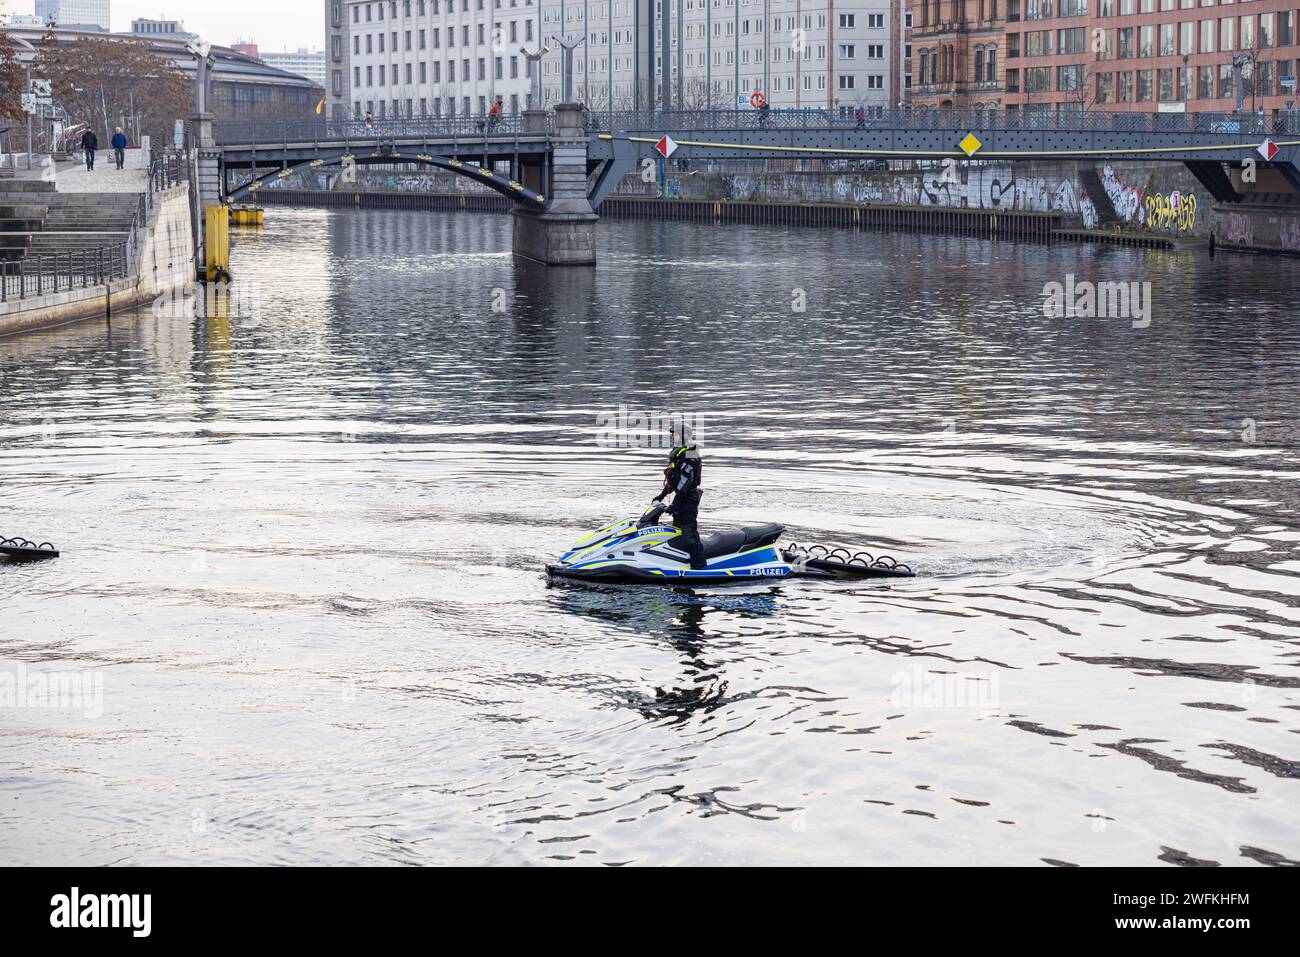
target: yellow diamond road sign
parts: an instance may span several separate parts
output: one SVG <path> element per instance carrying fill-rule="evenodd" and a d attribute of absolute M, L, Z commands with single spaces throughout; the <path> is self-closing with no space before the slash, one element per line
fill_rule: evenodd
<path fill-rule="evenodd" d="M 959 144 L 960 149 L 969 157 L 979 150 L 983 145 L 979 139 L 972 134 L 968 133 Z"/>

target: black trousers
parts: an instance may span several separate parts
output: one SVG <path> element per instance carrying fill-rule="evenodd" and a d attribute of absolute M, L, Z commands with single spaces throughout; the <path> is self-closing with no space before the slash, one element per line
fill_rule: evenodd
<path fill-rule="evenodd" d="M 672 507 L 673 521 L 681 533 L 669 543 L 687 552 L 690 557 L 691 568 L 704 568 L 703 546 L 699 534 L 697 521 L 701 493 L 699 488 L 675 495 Z"/>

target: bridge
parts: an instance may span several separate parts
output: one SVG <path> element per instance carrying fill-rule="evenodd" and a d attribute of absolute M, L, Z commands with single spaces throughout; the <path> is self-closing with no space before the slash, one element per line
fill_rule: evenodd
<path fill-rule="evenodd" d="M 666 134 L 676 143 L 674 158 L 705 160 L 748 158 L 1020 161 L 1125 159 L 1183 163 L 1219 203 L 1239 202 L 1241 170 L 1269 171 L 1292 192 L 1300 193 L 1300 112 L 1269 116 L 1247 113 L 1089 113 L 1045 115 L 1031 112 L 903 110 L 874 113 L 860 121 L 815 111 L 770 112 L 743 110 L 590 113 L 579 104 L 560 104 L 550 111 L 527 111 L 492 121 L 470 117 L 345 121 L 222 121 L 194 117 L 202 204 L 243 200 L 268 183 L 301 171 L 328 166 L 406 163 L 424 165 L 467 176 L 515 200 L 513 242 L 515 253 L 552 265 L 594 263 L 596 210 L 622 179 L 646 161 L 660 158 L 655 146 Z M 251 170 L 255 176 L 235 186 L 233 176 Z"/>

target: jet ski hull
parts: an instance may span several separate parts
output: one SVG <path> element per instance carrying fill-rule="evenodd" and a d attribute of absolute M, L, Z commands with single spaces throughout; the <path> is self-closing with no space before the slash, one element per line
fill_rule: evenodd
<path fill-rule="evenodd" d="M 776 544 L 785 527 L 778 523 L 751 525 L 714 533 L 701 539 L 705 568 L 691 568 L 687 551 L 679 539 L 680 529 L 656 522 L 664 506 L 652 504 L 640 521 L 630 516 L 619 517 L 583 537 L 546 569 L 548 577 L 593 583 L 667 586 L 671 587 L 749 585 L 778 582 L 793 578 L 842 579 L 912 577 L 911 569 L 884 556 L 877 558 L 863 552 L 852 554 L 846 549 L 814 545 L 805 547 L 794 544 L 783 547 Z"/>
<path fill-rule="evenodd" d="M 790 577 L 792 571 L 789 566 L 767 567 L 762 570 L 678 569 L 649 569 L 625 563 L 617 563 L 593 567 L 577 567 L 560 564 L 546 565 L 547 576 L 591 583 L 612 584 L 629 584 L 676 587 L 691 586 L 719 586 L 780 581 Z"/>

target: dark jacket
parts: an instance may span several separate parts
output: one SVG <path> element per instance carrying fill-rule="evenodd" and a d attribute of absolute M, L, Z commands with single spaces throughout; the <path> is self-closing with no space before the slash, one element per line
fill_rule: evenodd
<path fill-rule="evenodd" d="M 676 515 L 679 506 L 686 510 L 698 507 L 699 493 L 702 476 L 702 464 L 698 449 L 692 445 L 674 455 L 669 467 L 665 471 L 665 486 L 658 499 L 666 497 L 670 493 L 674 493 L 674 502 L 669 511 Z"/>
<path fill-rule="evenodd" d="M 83 149 L 90 150 L 97 150 L 98 144 L 96 134 L 90 130 L 85 130 L 81 137 L 81 145 Z"/>
<path fill-rule="evenodd" d="M 126 149 L 128 141 L 125 135 L 121 133 L 116 133 L 111 140 L 111 144 L 114 149 Z"/>

